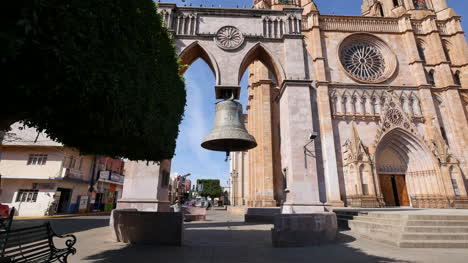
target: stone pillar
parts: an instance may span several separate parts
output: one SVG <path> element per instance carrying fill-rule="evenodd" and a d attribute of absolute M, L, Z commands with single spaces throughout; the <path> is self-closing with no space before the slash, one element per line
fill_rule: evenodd
<path fill-rule="evenodd" d="M 321 145 L 323 160 L 323 164 L 325 176 L 325 180 L 327 199 L 327 203 L 334 206 L 345 206 L 341 199 L 339 180 L 337 168 L 337 162 L 335 150 L 335 144 L 332 123 L 332 117 L 330 107 L 330 100 L 328 92 L 328 84 L 317 82 L 317 99 L 320 127 Z"/>
<path fill-rule="evenodd" d="M 122 196 L 122 198 L 117 201 L 117 209 L 136 209 L 140 211 L 151 211 L 164 212 L 169 211 L 170 205 L 168 198 L 168 186 L 170 173 L 171 161 L 169 160 L 164 160 L 159 165 L 152 162 L 147 163 L 147 161 L 132 161 L 126 162 L 124 167 L 125 171 L 125 178 Z"/>
<path fill-rule="evenodd" d="M 326 192 L 327 198 L 327 203 L 336 206 L 344 206 L 344 203 L 341 199 L 340 187 L 337 167 L 336 148 L 333 131 L 332 118 L 328 88 L 325 59 L 322 46 L 322 39 L 319 22 L 319 13 L 315 10 L 305 10 L 311 22 L 307 31 L 303 33 L 307 37 L 306 47 L 312 59 L 315 76 L 317 93 L 318 118 L 320 126 L 315 129 L 320 129 L 321 143 L 321 147 L 323 159 Z M 342 109 L 342 105 L 339 105 L 341 114 L 346 114 L 346 111 Z M 351 99 L 349 97 L 347 103 L 350 103 Z M 346 109 L 350 112 L 351 106 Z"/>
<path fill-rule="evenodd" d="M 281 146 L 282 166 L 286 171 L 287 189 L 286 200 L 282 207 L 282 213 L 287 214 L 324 212 L 324 206 L 320 201 L 319 194 L 316 158 L 310 154 L 315 152 L 315 141 L 310 143 L 309 135 L 315 129 L 319 127 L 313 127 L 312 117 L 311 83 L 307 81 L 291 81 L 285 81 L 282 87 L 283 91 L 280 101 Z"/>
<path fill-rule="evenodd" d="M 276 206 L 276 202 L 274 198 L 274 176 L 273 167 L 272 124 L 271 88 L 273 83 L 269 78 L 269 73 L 267 68 L 259 61 L 255 61 L 250 67 L 251 76 L 249 80 L 249 131 L 256 139 L 258 146 L 249 151 L 249 165 L 252 176 L 250 176 L 252 184 L 251 193 L 251 197 L 254 198 L 249 206 L 258 207 L 272 207 Z"/>

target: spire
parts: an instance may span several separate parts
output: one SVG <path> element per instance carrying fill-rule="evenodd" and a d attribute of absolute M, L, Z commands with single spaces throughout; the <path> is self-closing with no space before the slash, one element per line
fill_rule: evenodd
<path fill-rule="evenodd" d="M 343 154 L 345 162 L 347 163 L 359 161 L 365 161 L 363 162 L 369 161 L 369 156 L 367 150 L 359 136 L 356 125 L 354 121 L 352 121 L 351 124 L 351 133 L 350 138 L 346 140 L 344 145 L 343 146 L 344 149 Z"/>
<path fill-rule="evenodd" d="M 421 19 L 429 15 L 437 15 L 437 19 L 443 20 L 456 15 L 453 9 L 449 8 L 445 0 L 434 0 L 430 1 L 426 0 L 363 0 L 361 8 L 363 16 L 388 17 L 401 17 L 402 15 L 409 14 L 415 19 Z"/>

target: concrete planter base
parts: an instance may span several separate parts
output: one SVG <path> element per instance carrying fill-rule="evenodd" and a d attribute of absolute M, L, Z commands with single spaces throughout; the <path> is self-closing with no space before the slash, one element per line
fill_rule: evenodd
<path fill-rule="evenodd" d="M 110 222 L 110 227 L 113 238 L 118 242 L 137 244 L 150 244 L 163 245 L 182 246 L 183 220 L 182 213 L 164 212 L 148 212 L 116 209 L 112 211 Z"/>
<path fill-rule="evenodd" d="M 332 242 L 335 240 L 337 231 L 337 221 L 335 213 L 329 212 L 320 212 L 322 213 L 304 214 L 284 214 L 276 215 L 274 219 L 274 228 L 272 228 L 272 242 L 274 247 L 299 247 L 320 245 Z"/>
<path fill-rule="evenodd" d="M 279 207 L 265 208 L 252 208 L 248 207 L 246 211 L 244 217 L 245 222 L 248 223 L 266 223 L 270 224 L 274 222 L 274 217 L 280 213 L 281 212 Z"/>
<path fill-rule="evenodd" d="M 182 209 L 185 221 L 205 221 L 206 219 L 206 208 L 202 207 L 182 207 Z"/>

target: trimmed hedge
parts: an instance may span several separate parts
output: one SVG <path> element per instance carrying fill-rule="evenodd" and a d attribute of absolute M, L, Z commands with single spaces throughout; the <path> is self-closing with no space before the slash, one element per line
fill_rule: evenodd
<path fill-rule="evenodd" d="M 6 129 L 12 122 L 21 121 L 47 133 L 50 137 L 68 146 L 74 147 L 85 153 L 124 157 L 134 160 L 144 160 L 157 161 L 173 157 L 179 125 L 182 119 L 186 100 L 186 93 L 183 79 L 180 75 L 174 45 L 157 12 L 155 3 L 150 0 L 9 0 L 2 3 L 0 25 L 1 68 L 3 77 L 2 108 L 0 115 L 0 128 Z"/>

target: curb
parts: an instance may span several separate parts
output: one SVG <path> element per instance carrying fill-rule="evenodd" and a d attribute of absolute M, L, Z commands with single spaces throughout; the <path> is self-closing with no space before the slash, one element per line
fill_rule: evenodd
<path fill-rule="evenodd" d="M 24 216 L 26 217 L 19 216 L 15 216 L 14 219 L 19 220 L 38 219 L 45 219 L 60 218 L 73 217 L 84 216 L 103 215 L 109 215 L 112 213 L 110 212 L 89 212 L 91 213 L 86 213 L 68 214 L 59 215 L 47 216 L 30 216 L 32 217 Z"/>

